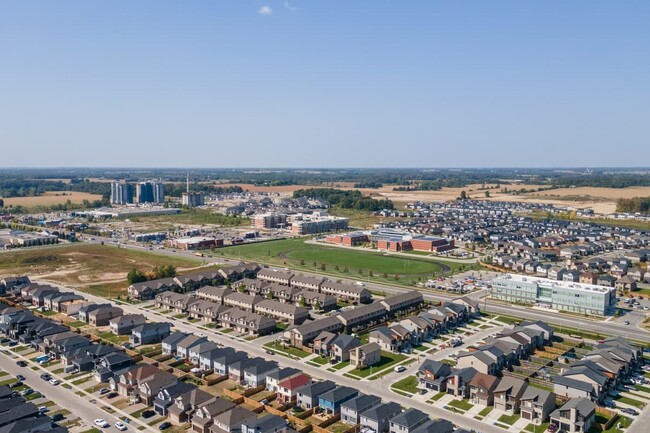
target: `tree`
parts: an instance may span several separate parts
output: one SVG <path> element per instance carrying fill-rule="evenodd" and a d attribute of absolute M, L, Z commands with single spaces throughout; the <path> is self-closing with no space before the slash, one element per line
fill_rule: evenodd
<path fill-rule="evenodd" d="M 484 194 L 484 195 L 486 198 L 490 198 L 490 191 L 488 190 L 486 190 Z"/>
<path fill-rule="evenodd" d="M 245 289 L 243 285 L 240 285 L 237 289 L 238 292 L 240 293 L 244 293 L 245 291 Z"/>
<path fill-rule="evenodd" d="M 132 268 L 127 275 L 127 281 L 130 285 L 141 282 L 147 281 L 147 279 L 144 273 L 140 271 L 139 272 L 136 268 Z"/>
<path fill-rule="evenodd" d="M 465 190 L 462 190 L 460 195 L 460 199 L 462 200 L 466 200 L 467 198 L 467 194 Z"/>
<path fill-rule="evenodd" d="M 275 300 L 275 295 L 273 291 L 269 291 L 267 294 L 267 299 L 273 300 L 274 298 Z"/>
<path fill-rule="evenodd" d="M 349 271 L 348 267 L 346 266 L 343 271 L 344 273 L 348 273 Z"/>
<path fill-rule="evenodd" d="M 369 270 L 368 273 L 369 277 L 373 277 L 374 275 L 372 270 Z"/>
<path fill-rule="evenodd" d="M 303 296 L 301 296 L 299 302 L 299 306 L 302 307 L 306 307 L 307 303 L 305 297 Z"/>
<path fill-rule="evenodd" d="M 321 263 L 320 268 L 323 272 L 324 271 L 326 270 L 326 265 L 325 263 Z"/>
<path fill-rule="evenodd" d="M 4 200 L 2 199 L 0 199 L 0 208 L 4 207 Z"/>
<path fill-rule="evenodd" d="M 305 265 L 305 263 L 304 259 L 301 259 L 300 261 L 300 265 L 303 266 Z"/>

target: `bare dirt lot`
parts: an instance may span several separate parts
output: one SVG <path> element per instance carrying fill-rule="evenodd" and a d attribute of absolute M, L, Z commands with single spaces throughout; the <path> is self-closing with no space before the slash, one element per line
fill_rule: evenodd
<path fill-rule="evenodd" d="M 34 279 L 40 279 L 87 290 L 100 294 L 106 287 L 113 294 L 125 293 L 127 286 L 126 275 L 131 268 L 135 267 L 144 272 L 151 271 L 154 267 L 170 264 L 176 266 L 178 272 L 196 269 L 203 264 L 198 260 L 173 257 L 146 252 L 114 247 L 109 245 L 91 245 L 79 243 L 49 247 L 36 247 L 19 250 L 0 252 L 0 278 L 18 275 L 27 275 Z"/>
<path fill-rule="evenodd" d="M 101 200 L 102 196 L 98 194 L 92 194 L 83 192 L 67 191 L 49 191 L 40 196 L 28 197 L 13 197 L 4 199 L 5 205 L 32 207 L 39 206 L 50 206 L 58 204 L 65 204 L 69 199 L 72 203 L 79 204 L 86 200 L 90 201 Z"/>

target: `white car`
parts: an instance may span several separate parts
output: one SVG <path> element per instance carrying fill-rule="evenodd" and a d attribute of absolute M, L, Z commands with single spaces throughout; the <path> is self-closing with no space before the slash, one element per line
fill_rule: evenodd
<path fill-rule="evenodd" d="M 201 338 L 205 338 L 207 336 L 203 333 L 197 333 L 197 336 Z"/>
<path fill-rule="evenodd" d="M 110 427 L 110 424 L 103 419 L 95 419 L 94 422 L 95 425 L 101 428 L 106 428 Z"/>
<path fill-rule="evenodd" d="M 121 431 L 126 431 L 127 429 L 126 425 L 123 423 L 119 421 L 115 423 L 115 428 L 116 428 Z"/>
<path fill-rule="evenodd" d="M 54 379 L 50 379 L 49 382 L 52 385 L 58 385 L 60 382 L 56 379 L 52 378 Z"/>
<path fill-rule="evenodd" d="M 407 370 L 406 369 L 406 368 L 407 367 L 399 365 L 401 366 L 396 366 L 394 369 L 395 372 L 399 373 Z"/>

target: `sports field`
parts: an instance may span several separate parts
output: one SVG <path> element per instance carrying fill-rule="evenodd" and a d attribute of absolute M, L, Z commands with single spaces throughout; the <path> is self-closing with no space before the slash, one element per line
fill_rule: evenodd
<path fill-rule="evenodd" d="M 425 281 L 436 274 L 453 272 L 459 270 L 462 264 L 423 259 L 394 256 L 386 256 L 381 253 L 352 250 L 304 243 L 304 239 L 288 239 L 229 247 L 219 251 L 225 255 L 240 259 L 324 273 L 350 278 L 397 282 L 408 285 L 418 281 Z"/>

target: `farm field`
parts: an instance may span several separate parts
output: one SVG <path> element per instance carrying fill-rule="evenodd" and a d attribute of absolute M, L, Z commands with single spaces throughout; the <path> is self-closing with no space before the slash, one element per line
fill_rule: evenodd
<path fill-rule="evenodd" d="M 410 284 L 420 278 L 424 281 L 437 273 L 458 271 L 461 265 L 450 262 L 392 256 L 385 256 L 381 253 L 350 250 L 321 245 L 307 244 L 302 239 L 290 239 L 243 245 L 225 248 L 219 251 L 224 255 L 242 260 L 255 261 L 280 266 L 287 266 L 300 270 L 321 272 L 337 276 L 371 280 L 376 282 L 385 281 L 402 284 Z"/>
<path fill-rule="evenodd" d="M 23 206 L 29 208 L 40 206 L 50 206 L 60 204 L 65 204 L 69 200 L 75 204 L 79 204 L 83 203 L 83 200 L 93 201 L 102 199 L 102 195 L 82 192 L 70 191 L 49 191 L 40 196 L 26 197 L 13 197 L 4 199 L 5 206 Z"/>
<path fill-rule="evenodd" d="M 42 247 L 0 252 L 0 277 L 24 274 L 36 279 L 45 280 L 78 288 L 103 296 L 109 289 L 112 296 L 126 293 L 127 284 L 126 275 L 131 268 L 135 267 L 144 272 L 151 271 L 154 267 L 170 264 L 176 266 L 177 271 L 187 271 L 201 266 L 201 261 L 189 258 L 180 258 L 129 249 L 122 249 L 109 245 L 93 245 L 77 243 L 46 247 Z"/>

